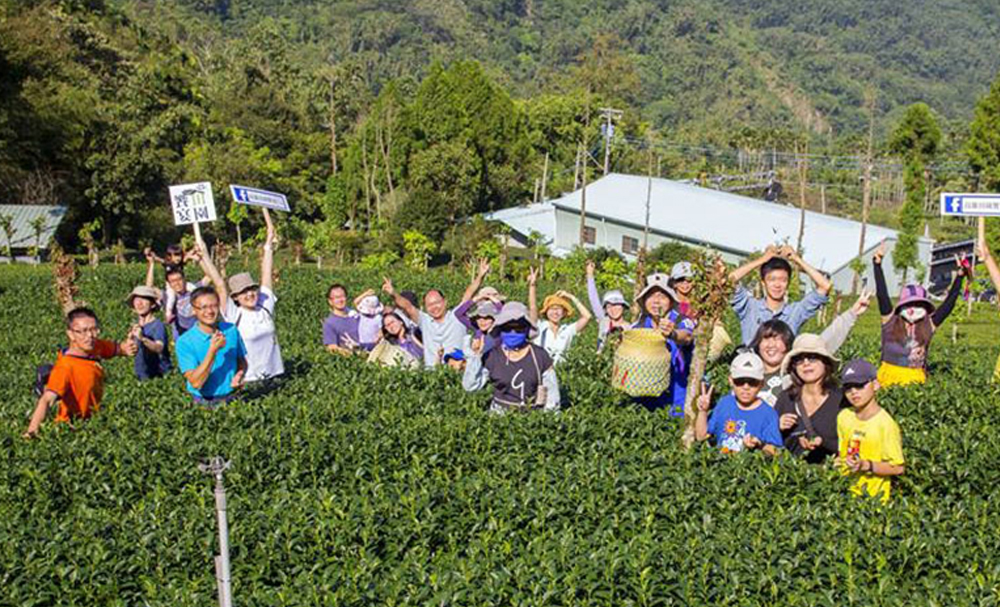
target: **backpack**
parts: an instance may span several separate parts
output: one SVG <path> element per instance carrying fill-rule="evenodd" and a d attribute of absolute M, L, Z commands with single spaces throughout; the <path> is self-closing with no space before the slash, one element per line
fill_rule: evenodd
<path fill-rule="evenodd" d="M 39 398 L 44 392 L 53 369 L 54 365 L 50 363 L 45 363 L 36 368 L 34 388 L 34 394 L 36 398 Z"/>

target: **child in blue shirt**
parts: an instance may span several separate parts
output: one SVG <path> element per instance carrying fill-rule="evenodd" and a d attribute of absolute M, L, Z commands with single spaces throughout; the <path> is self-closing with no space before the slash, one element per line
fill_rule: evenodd
<path fill-rule="evenodd" d="M 763 385 L 764 367 L 762 360 L 754 352 L 746 352 L 737 356 L 731 364 L 729 381 L 733 389 L 732 393 L 722 397 L 709 415 L 712 392 L 711 388 L 699 397 L 697 403 L 698 410 L 695 428 L 696 439 L 701 442 L 713 436 L 715 445 L 725 454 L 748 450 L 759 449 L 770 455 L 775 455 L 782 444 L 778 415 L 774 409 L 763 402 L 758 396 Z"/>

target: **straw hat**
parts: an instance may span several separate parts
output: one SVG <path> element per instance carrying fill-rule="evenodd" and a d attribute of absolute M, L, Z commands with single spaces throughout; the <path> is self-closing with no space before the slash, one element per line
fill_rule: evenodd
<path fill-rule="evenodd" d="M 544 300 L 540 313 L 543 317 L 549 308 L 555 306 L 561 306 L 565 311 L 564 319 L 572 318 L 575 313 L 575 311 L 571 303 L 565 298 L 561 296 L 553 294 L 548 296 Z"/>
<path fill-rule="evenodd" d="M 834 363 L 838 363 L 841 361 L 837 357 L 830 352 L 826 343 L 819 335 L 806 333 L 798 336 L 793 343 L 792 350 L 788 352 L 782 362 L 781 369 L 781 374 L 785 375 L 789 372 L 789 368 L 793 359 L 798 356 L 804 354 L 813 354 L 824 358 Z"/>

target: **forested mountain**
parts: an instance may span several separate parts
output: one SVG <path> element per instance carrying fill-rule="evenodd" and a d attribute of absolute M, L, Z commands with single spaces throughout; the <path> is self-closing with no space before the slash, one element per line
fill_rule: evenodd
<path fill-rule="evenodd" d="M 581 164 L 595 170 L 604 156 L 600 107 L 622 109 L 609 158 L 614 171 L 648 171 L 656 147 L 655 170 L 667 177 L 688 177 L 742 169 L 725 150 L 809 151 L 829 155 L 861 153 L 868 120 L 865 99 L 873 95 L 877 153 L 900 157 L 889 136 L 911 103 L 925 102 L 944 134 L 926 163 L 936 187 L 971 187 L 971 172 L 939 168 L 953 160 L 964 165 L 972 111 L 1000 70 L 1000 5 L 992 1 L 780 0 L 175 0 L 0 0 L 0 193 L 7 202 L 68 204 L 67 236 L 84 227 L 108 245 L 121 236 L 130 247 L 177 237 L 169 222 L 166 185 L 211 179 L 226 217 L 207 230 L 226 239 L 254 233 L 258 219 L 241 205 L 226 209 L 225 184 L 248 183 L 289 193 L 295 211 L 280 229 L 315 255 L 399 251 L 405 230 L 416 230 L 456 251 L 468 242 L 453 227 L 470 214 L 531 200 L 545 175 L 549 196 L 574 187 Z M 857 171 L 814 164 L 811 181 L 832 185 L 821 194 L 832 210 L 851 214 L 858 197 Z M 975 154 L 981 171 L 994 164 L 990 113 L 979 121 L 986 147 Z"/>
<path fill-rule="evenodd" d="M 863 90 L 869 82 L 879 90 L 885 108 L 896 108 L 923 100 L 947 118 L 966 118 L 1000 67 L 1000 4 L 991 0 L 801 0 L 400 0 L 180 0 L 186 14 L 212 24 L 214 31 L 237 38 L 265 17 L 274 17 L 297 49 L 297 56 L 307 63 L 340 62 L 352 57 L 362 58 L 371 82 L 421 74 L 432 61 L 474 58 L 489 66 L 495 76 L 518 96 L 527 96 L 566 87 L 574 66 L 604 37 L 629 67 L 613 86 L 624 101 L 640 109 L 652 125 L 699 135 L 730 129 L 734 120 L 759 126 L 774 125 L 840 132 L 864 129 Z"/>

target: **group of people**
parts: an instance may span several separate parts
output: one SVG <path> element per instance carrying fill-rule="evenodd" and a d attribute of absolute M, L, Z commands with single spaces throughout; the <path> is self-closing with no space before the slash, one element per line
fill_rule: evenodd
<path fill-rule="evenodd" d="M 906 285 L 894 306 L 889 296 L 882 267 L 884 244 L 874 254 L 875 293 L 882 317 L 880 367 L 863 360 L 851 360 L 840 369 L 836 353 L 868 306 L 871 294 L 866 292 L 820 334 L 800 333 L 801 327 L 827 303 L 832 282 L 789 247 L 768 246 L 763 255 L 731 271 L 733 309 L 740 322 L 742 344 L 730 364 L 730 392 L 713 404 L 714 389 L 706 386 L 696 400 L 695 436 L 729 453 L 756 449 L 773 454 L 783 449 L 814 464 L 836 457 L 847 472 L 858 475 L 854 491 L 889 498 L 890 478 L 904 472 L 900 430 L 890 414 L 879 406 L 876 392 L 888 386 L 927 381 L 927 352 L 936 331 L 952 311 L 968 271 L 962 266 L 941 306 L 936 306 L 920 284 Z M 441 290 L 428 289 L 420 306 L 415 292 L 397 290 L 387 277 L 381 286 L 386 302 L 371 288 L 350 301 L 347 287 L 337 283 L 326 289 L 330 314 L 323 322 L 322 343 L 332 355 L 364 355 L 372 363 L 405 367 L 449 366 L 459 372 L 467 392 L 491 387 L 490 411 L 559 410 L 562 401 L 557 369 L 581 332 L 596 318 L 598 350 L 617 345 L 615 337 L 638 328 L 662 333 L 670 372 L 669 387 L 658 396 L 633 399 L 648 410 L 667 409 L 672 416 L 683 416 L 695 343 L 718 327 L 699 328 L 697 302 L 692 300 L 696 277 L 691 263 L 676 263 L 669 274 L 649 274 L 632 307 L 620 290 L 598 293 L 593 262 L 585 269 L 589 307 L 565 289 L 554 292 L 537 305 L 537 270 L 528 273 L 528 304 L 508 300 L 496 289 L 482 284 L 491 267 L 483 260 L 457 306 L 451 308 Z M 191 252 L 171 246 L 162 260 L 149 252 L 146 284 L 136 287 L 126 299 L 137 320 L 122 342 L 102 341 L 96 314 L 85 307 L 71 311 L 66 318 L 69 346 L 61 352 L 48 376 L 25 436 L 36 435 L 51 406 L 58 404 L 57 422 L 85 418 L 97 411 L 103 390 L 102 359 L 133 355 L 135 372 L 140 380 L 163 377 L 172 370 L 167 325 L 175 345 L 177 365 L 195 402 L 212 407 L 227 402 L 245 383 L 282 376 L 284 368 L 274 322 L 276 296 L 273 289 L 274 226 L 264 208 L 267 230 L 258 283 L 246 272 L 224 279 L 199 238 Z M 787 301 L 794 265 L 813 281 L 814 289 L 798 301 Z M 983 243 L 979 252 L 1000 290 L 1000 270 Z M 184 265 L 197 260 L 205 276 L 198 283 L 187 282 Z M 741 281 L 758 271 L 762 296 L 757 298 Z M 165 267 L 166 288 L 162 291 L 153 285 L 156 264 Z"/>

